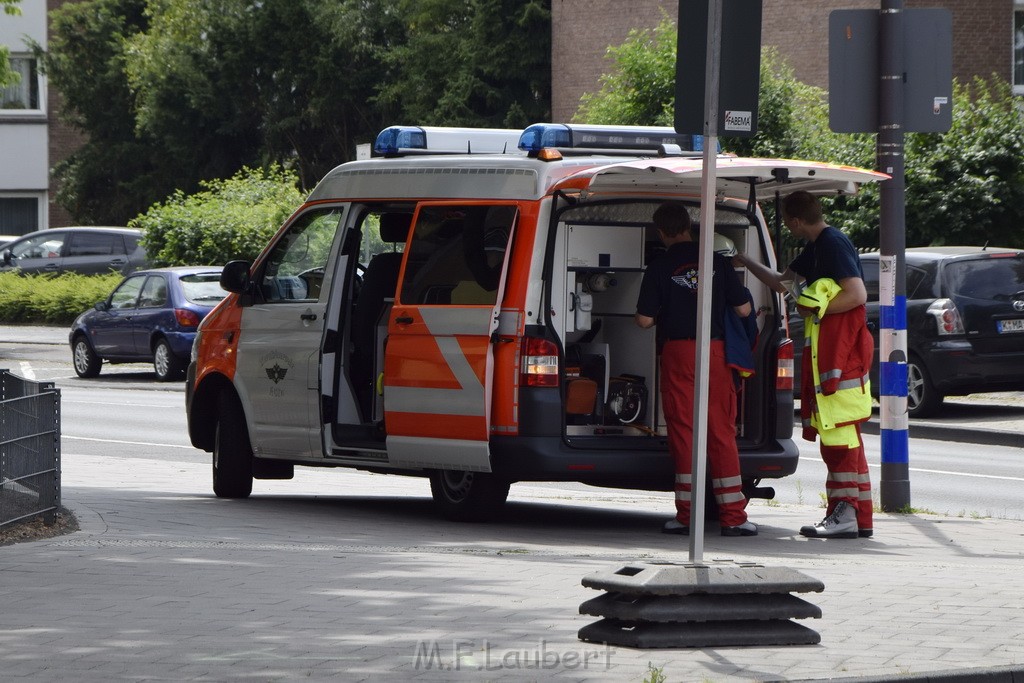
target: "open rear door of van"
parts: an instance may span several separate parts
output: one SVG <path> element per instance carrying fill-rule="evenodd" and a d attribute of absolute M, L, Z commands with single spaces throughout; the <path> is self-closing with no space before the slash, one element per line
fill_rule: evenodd
<path fill-rule="evenodd" d="M 407 246 L 398 289 L 398 298 L 390 312 L 384 366 L 383 395 L 389 464 L 400 467 L 490 472 L 489 425 L 493 355 L 491 337 L 497 326 L 505 277 L 505 256 L 515 221 L 515 206 L 477 202 L 422 203 L 415 214 L 413 235 Z"/>
<path fill-rule="evenodd" d="M 748 158 L 721 156 L 716 160 L 717 196 L 745 199 L 753 198 L 759 201 L 801 190 L 821 195 L 854 194 L 861 183 L 887 180 L 889 175 L 859 168 L 812 161 Z M 699 196 L 704 160 L 693 157 L 670 157 L 626 162 L 589 169 L 561 181 L 555 189 L 584 190 L 595 193 L 665 192 Z"/>

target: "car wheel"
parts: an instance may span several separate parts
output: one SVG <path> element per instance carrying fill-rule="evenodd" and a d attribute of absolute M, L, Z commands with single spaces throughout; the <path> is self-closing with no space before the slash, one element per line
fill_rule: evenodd
<path fill-rule="evenodd" d="M 486 473 L 446 470 L 435 470 L 430 475 L 430 485 L 433 498 L 440 508 L 445 517 L 451 520 L 469 522 L 484 521 L 494 518 L 506 502 L 510 486 L 509 482 L 496 477 L 492 474 Z"/>
<path fill-rule="evenodd" d="M 907 363 L 908 383 L 907 402 L 909 418 L 924 418 L 934 415 L 942 405 L 944 397 L 934 386 L 931 380 L 929 372 L 921 360 L 916 355 L 910 355 Z"/>
<path fill-rule="evenodd" d="M 159 381 L 170 381 L 181 379 L 184 374 L 184 363 L 173 352 L 165 339 L 160 339 L 157 343 L 154 349 L 153 362 L 155 373 Z"/>
<path fill-rule="evenodd" d="M 102 360 L 97 356 L 84 336 L 80 335 L 75 338 L 72 345 L 74 369 L 78 375 L 83 378 L 93 378 L 100 374 L 102 364 Z"/>
<path fill-rule="evenodd" d="M 218 402 L 218 413 L 216 419 L 212 463 L 213 489 L 216 496 L 223 498 L 245 498 L 250 495 L 253 483 L 252 451 L 246 424 L 241 406 L 235 396 L 222 394 Z"/>

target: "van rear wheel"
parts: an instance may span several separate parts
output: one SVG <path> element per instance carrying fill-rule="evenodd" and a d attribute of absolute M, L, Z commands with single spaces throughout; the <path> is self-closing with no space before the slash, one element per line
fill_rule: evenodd
<path fill-rule="evenodd" d="M 435 470 L 430 475 L 430 485 L 433 498 L 446 518 L 455 521 L 469 522 L 486 521 L 494 518 L 505 504 L 509 491 L 510 483 L 489 473 L 448 470 Z"/>
<path fill-rule="evenodd" d="M 212 460 L 213 488 L 215 495 L 222 498 L 247 498 L 251 493 L 253 482 L 253 465 L 252 452 L 247 427 L 240 404 L 235 397 L 222 394 L 219 399 Z"/>

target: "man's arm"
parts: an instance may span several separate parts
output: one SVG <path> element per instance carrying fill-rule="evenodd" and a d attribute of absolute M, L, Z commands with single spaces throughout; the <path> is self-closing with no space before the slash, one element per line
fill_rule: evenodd
<path fill-rule="evenodd" d="M 655 325 L 655 318 L 636 313 L 634 318 L 636 325 L 642 328 L 647 329 Z"/>
<path fill-rule="evenodd" d="M 867 299 L 867 293 L 863 280 L 859 277 L 849 277 L 843 279 L 838 282 L 841 290 L 830 302 L 826 310 L 826 315 L 840 313 L 848 311 L 866 303 Z"/>
<path fill-rule="evenodd" d="M 751 260 L 745 254 L 739 253 L 733 257 L 733 262 L 738 264 L 744 267 L 759 280 L 778 293 L 784 294 L 788 291 L 782 282 L 793 280 L 796 276 L 788 267 L 784 273 L 779 273 L 761 263 Z"/>
<path fill-rule="evenodd" d="M 744 304 L 739 306 L 734 306 L 733 309 L 736 314 L 742 318 L 749 316 L 752 310 L 752 305 L 748 302 Z"/>

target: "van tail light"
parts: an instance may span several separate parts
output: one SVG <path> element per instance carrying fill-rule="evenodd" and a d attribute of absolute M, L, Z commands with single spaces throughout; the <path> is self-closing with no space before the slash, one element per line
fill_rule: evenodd
<path fill-rule="evenodd" d="M 792 339 L 784 339 L 779 345 L 777 351 L 777 365 L 776 388 L 777 392 L 792 392 L 794 388 L 794 343 Z"/>
<path fill-rule="evenodd" d="M 937 332 L 939 336 L 952 335 L 963 335 L 965 331 L 961 317 L 955 304 L 949 299 L 936 299 L 928 308 L 926 312 L 934 317 L 937 325 Z"/>
<path fill-rule="evenodd" d="M 185 309 L 175 309 L 174 312 L 176 320 L 179 326 L 186 328 L 193 328 L 198 326 L 201 321 L 200 316 L 195 312 Z"/>
<path fill-rule="evenodd" d="M 558 347 L 552 342 L 544 339 L 532 337 L 523 337 L 521 351 L 521 385 L 527 386 L 557 387 L 559 383 L 558 367 L 559 367 Z"/>

